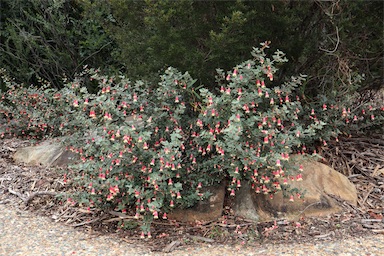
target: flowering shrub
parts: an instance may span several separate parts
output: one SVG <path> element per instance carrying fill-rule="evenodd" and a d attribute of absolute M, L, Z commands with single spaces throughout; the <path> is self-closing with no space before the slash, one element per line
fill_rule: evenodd
<path fill-rule="evenodd" d="M 267 58 L 263 50 L 269 46 L 264 44 L 262 49 L 254 49 L 252 54 L 254 59 L 240 64 L 227 74 L 220 70 L 217 77 L 220 89 L 219 95 L 214 94 L 205 89 L 201 89 L 202 101 L 200 114 L 196 124 L 200 129 L 200 136 L 196 138 L 198 150 L 202 155 L 210 155 L 203 162 L 206 168 L 211 168 L 214 173 L 224 173 L 231 180 L 228 189 L 233 197 L 243 182 L 250 182 L 256 193 L 270 194 L 273 199 L 273 194 L 282 190 L 287 192 L 289 180 L 302 180 L 300 165 L 294 167 L 289 160 L 291 152 L 301 150 L 303 139 L 312 137 L 318 129 L 322 128 L 323 124 L 319 122 L 304 123 L 298 119 L 298 114 L 303 111 L 299 98 L 295 96 L 294 89 L 304 81 L 304 76 L 297 77 L 281 86 L 273 86 L 273 77 L 276 71 L 274 65 L 287 61 L 282 52 L 278 51 L 271 58 Z"/>
<path fill-rule="evenodd" d="M 362 77 L 358 75 L 349 81 L 350 87 L 348 91 L 334 93 L 327 96 L 323 95 L 319 95 L 308 104 L 304 104 L 304 111 L 300 113 L 299 118 L 303 122 L 313 122 L 322 124 L 322 129 L 318 130 L 315 135 L 305 139 L 303 142 L 309 145 L 312 150 L 316 150 L 314 146 L 321 147 L 327 146 L 329 141 L 339 141 L 339 137 L 355 136 L 372 134 L 382 134 L 384 125 L 384 99 L 383 90 L 379 91 L 366 91 L 361 94 L 356 92 L 361 86 Z"/>
<path fill-rule="evenodd" d="M 150 224 L 153 219 L 167 218 L 167 213 L 173 209 L 189 207 L 209 196 L 209 186 L 228 180 L 229 195 L 234 196 L 244 182 L 249 182 L 256 193 L 274 194 L 280 191 L 292 195 L 297 190 L 289 188 L 289 180 L 300 180 L 302 168 L 288 161 L 293 152 L 306 153 L 305 143 L 310 146 L 317 139 L 327 140 L 341 132 L 339 122 L 344 123 L 351 113 L 343 109 L 340 119 L 337 107 L 324 106 L 322 110 L 316 109 L 307 114 L 294 90 L 304 82 L 304 76 L 295 77 L 281 86 L 274 84 L 273 78 L 277 70 L 275 65 L 287 61 L 279 50 L 270 58 L 263 52 L 269 45 L 263 44 L 261 49 L 253 49 L 253 59 L 238 65 L 230 72 L 218 71 L 217 81 L 219 90 L 213 93 L 206 89 L 194 90 L 194 81 L 187 73 L 183 74 L 172 68 L 168 68 L 156 86 L 140 81 L 133 83 L 124 77 L 105 77 L 96 70 L 86 68 L 75 81 L 69 82 L 60 90 L 43 87 L 20 87 L 7 80 L 8 91 L 4 93 L 0 102 L 1 113 L 5 118 L 7 123 L 0 126 L 1 136 L 24 136 L 31 138 L 61 137 L 67 149 L 79 154 L 79 162 L 69 167 L 64 179 L 77 187 L 77 193 L 69 200 L 74 203 L 125 212 L 133 208 L 137 219 L 142 219 L 143 236 L 151 237 Z M 100 91 L 96 94 L 90 94 L 82 84 L 87 78 L 98 84 Z M 374 119 L 382 123 L 382 110 Z M 320 110 L 323 114 L 315 117 Z"/>

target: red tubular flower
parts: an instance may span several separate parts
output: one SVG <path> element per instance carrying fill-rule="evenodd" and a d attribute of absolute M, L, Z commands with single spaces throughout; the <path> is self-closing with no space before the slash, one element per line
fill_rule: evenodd
<path fill-rule="evenodd" d="M 327 110 L 327 105 L 325 104 L 323 104 L 323 109 L 324 111 Z"/>
<path fill-rule="evenodd" d="M 263 95 L 262 91 L 259 87 L 258 89 L 258 95 L 261 96 Z"/>
<path fill-rule="evenodd" d="M 90 110 L 90 112 L 89 117 L 94 118 L 96 118 L 96 115 L 94 110 Z"/>
<path fill-rule="evenodd" d="M 298 181 L 302 181 L 302 174 L 298 174 L 296 177 L 297 182 Z"/>

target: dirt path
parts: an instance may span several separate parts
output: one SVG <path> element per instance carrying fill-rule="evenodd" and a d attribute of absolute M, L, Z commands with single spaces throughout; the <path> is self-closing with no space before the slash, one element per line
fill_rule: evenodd
<path fill-rule="evenodd" d="M 123 240 L 113 234 L 107 235 L 100 235 L 87 231 L 66 226 L 62 223 L 56 223 L 47 217 L 37 216 L 30 212 L 20 210 L 5 204 L 0 204 L 0 256 L 17 255 L 120 255 L 221 255 L 333 255 L 381 255 L 384 251 L 384 235 L 379 235 L 356 238 L 349 238 L 345 240 L 327 241 L 323 241 L 319 240 L 304 244 L 296 243 L 275 245 L 271 244 L 262 245 L 258 244 L 244 246 L 240 244 L 234 246 L 220 245 L 210 245 L 199 243 L 192 245 L 182 245 L 170 253 L 166 254 L 161 252 L 153 252 L 145 246 L 142 242 Z"/>

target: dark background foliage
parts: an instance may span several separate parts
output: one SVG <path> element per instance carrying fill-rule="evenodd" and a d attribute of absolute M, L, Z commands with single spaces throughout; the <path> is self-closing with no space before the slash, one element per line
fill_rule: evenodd
<path fill-rule="evenodd" d="M 281 82 L 293 75 L 308 74 L 308 81 L 301 89 L 303 94 L 311 101 L 321 94 L 330 97 L 342 97 L 357 90 L 376 89 L 383 85 L 383 15 L 384 5 L 382 1 L 291 1 L 287 0 L 273 1 L 204 1 L 183 0 L 177 1 L 168 0 L 152 1 L 103 0 L 99 1 L 83 0 L 62 1 L 58 0 L 1 0 L 0 53 L 1 67 L 17 81 L 26 85 L 37 82 L 41 79 L 48 81 L 52 86 L 61 88 L 63 77 L 73 78 L 76 73 L 81 71 L 84 65 L 99 68 L 106 73 L 122 73 L 134 79 L 154 79 L 155 75 L 169 66 L 175 67 L 182 71 L 189 71 L 198 81 L 195 86 L 203 84 L 212 90 L 217 67 L 226 70 L 250 57 L 250 51 L 261 42 L 271 41 L 272 50 L 279 49 L 286 53 L 290 62 L 282 67 L 275 82 Z M 357 74 L 364 75 L 364 80 L 359 87 L 355 82 Z"/>

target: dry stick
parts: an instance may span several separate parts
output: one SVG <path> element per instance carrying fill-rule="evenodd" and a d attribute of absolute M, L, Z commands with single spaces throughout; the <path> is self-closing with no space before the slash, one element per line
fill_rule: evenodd
<path fill-rule="evenodd" d="M 123 213 L 118 212 L 114 211 L 109 211 L 110 214 L 121 218 L 123 219 L 128 218 L 128 219 L 135 218 L 130 216 L 129 216 Z"/>
<path fill-rule="evenodd" d="M 114 217 L 116 218 L 107 219 L 109 220 L 104 220 L 103 223 L 107 223 L 111 222 L 118 221 L 125 219 L 134 219 L 134 217 Z"/>
<path fill-rule="evenodd" d="M 9 188 L 8 187 L 8 191 L 12 194 L 17 196 L 23 200 L 25 203 L 25 198 L 18 192 L 14 191 Z"/>
<path fill-rule="evenodd" d="M 256 223 L 250 223 L 234 224 L 224 224 L 218 223 L 220 224 L 215 224 L 218 226 L 228 228 L 235 228 L 239 226 L 239 227 L 248 226 L 254 225 Z"/>
<path fill-rule="evenodd" d="M 369 191 L 368 191 L 364 198 L 362 202 L 362 205 L 364 205 L 364 204 L 371 193 L 375 187 L 374 185 L 372 186 L 371 187 Z"/>
<path fill-rule="evenodd" d="M 367 222 L 383 222 L 383 220 L 381 219 L 361 219 L 361 221 L 362 223 Z"/>
<path fill-rule="evenodd" d="M 331 235 L 332 234 L 330 231 L 330 233 L 319 235 L 313 236 L 316 238 L 325 238 Z"/>
<path fill-rule="evenodd" d="M 353 141 L 359 141 L 357 142 L 371 145 L 370 143 L 384 145 L 384 140 L 382 139 L 377 139 L 361 138 L 349 138 L 346 140 Z M 371 142 L 369 143 L 366 142 Z"/>
<path fill-rule="evenodd" d="M 98 218 L 96 218 L 92 220 L 83 222 L 76 224 L 69 225 L 69 226 L 74 227 L 76 227 L 89 224 L 96 222 L 100 220 L 99 216 Z"/>
<path fill-rule="evenodd" d="M 118 216 L 107 220 L 104 220 L 103 223 L 107 223 L 111 222 L 118 221 L 125 219 L 131 219 L 136 221 L 141 222 L 142 216 L 141 216 L 138 218 L 133 216 L 129 216 L 123 213 L 113 211 L 109 211 L 110 214 L 116 216 Z M 170 223 L 158 222 L 154 221 L 151 223 L 159 225 L 171 226 L 174 226 L 174 224 Z"/>
<path fill-rule="evenodd" d="M 304 213 L 304 211 L 305 211 L 310 207 L 314 205 L 322 204 L 321 203 L 321 201 L 320 201 L 313 203 L 307 206 L 301 211 L 295 216 L 297 216 L 302 215 L 300 214 Z"/>
<path fill-rule="evenodd" d="M 31 200 L 36 196 L 45 195 L 55 196 L 59 194 L 57 192 L 47 191 L 36 191 L 38 192 L 34 192 L 26 199 L 25 204 L 28 205 Z"/>
<path fill-rule="evenodd" d="M 67 208 L 63 211 L 56 217 L 54 219 L 56 218 L 56 220 L 60 220 L 59 219 L 64 216 L 64 214 L 66 214 L 69 210 L 71 208 Z"/>
<path fill-rule="evenodd" d="M 209 243 L 211 243 L 215 242 L 215 240 L 208 238 L 207 238 L 200 236 L 190 235 L 188 235 L 186 236 L 192 239 L 201 241 Z"/>
<path fill-rule="evenodd" d="M 46 195 L 55 196 L 59 194 L 57 192 L 47 191 L 40 191 L 34 192 L 31 194 L 26 198 L 23 196 L 18 192 L 11 190 L 13 189 L 8 188 L 8 190 L 10 193 L 15 195 L 22 199 L 23 203 L 24 202 L 27 206 L 33 198 L 37 196 L 44 195 Z"/>
<path fill-rule="evenodd" d="M 168 253 L 176 249 L 176 246 L 177 248 L 180 244 L 181 246 L 181 242 L 177 240 L 175 241 L 173 241 L 169 244 L 163 249 L 163 252 Z"/>

